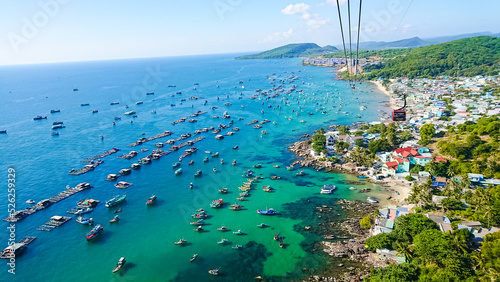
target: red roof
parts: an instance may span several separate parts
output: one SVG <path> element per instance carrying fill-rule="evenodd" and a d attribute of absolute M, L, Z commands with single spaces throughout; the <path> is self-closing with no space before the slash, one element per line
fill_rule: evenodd
<path fill-rule="evenodd" d="M 401 154 L 406 151 L 408 151 L 408 152 L 412 150 L 412 148 L 411 147 L 408 147 L 404 148 L 396 149 L 392 152 L 398 153 L 396 154 Z"/>
<path fill-rule="evenodd" d="M 390 162 L 388 162 L 384 164 L 390 168 L 392 167 L 396 167 L 400 164 L 398 162 L 394 161 Z"/>
<path fill-rule="evenodd" d="M 437 157 L 435 158 L 435 162 L 441 162 L 442 161 L 447 162 L 447 160 L 443 158 Z"/>
<path fill-rule="evenodd" d="M 431 157 L 417 156 L 415 156 L 415 158 L 424 159 L 434 159 Z"/>

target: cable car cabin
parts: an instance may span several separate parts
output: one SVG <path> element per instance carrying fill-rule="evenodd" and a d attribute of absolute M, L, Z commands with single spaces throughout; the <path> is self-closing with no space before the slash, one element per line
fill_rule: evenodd
<path fill-rule="evenodd" d="M 397 109 L 399 110 L 393 110 L 393 115 L 392 120 L 395 121 L 406 121 L 406 111 L 401 109 Z"/>

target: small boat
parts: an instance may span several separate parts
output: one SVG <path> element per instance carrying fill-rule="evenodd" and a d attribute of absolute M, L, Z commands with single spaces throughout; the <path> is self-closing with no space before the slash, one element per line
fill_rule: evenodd
<path fill-rule="evenodd" d="M 217 231 L 222 231 L 223 232 L 228 230 L 228 228 L 224 226 L 219 227 L 221 228 L 217 228 Z"/>
<path fill-rule="evenodd" d="M 238 200 L 242 201 L 246 201 L 248 200 L 244 197 L 237 197 Z"/>
<path fill-rule="evenodd" d="M 264 223 L 262 223 L 256 226 L 259 228 L 265 228 L 267 225 Z"/>
<path fill-rule="evenodd" d="M 270 186 L 262 186 L 264 187 L 263 190 L 263 191 L 268 192 L 272 192 L 272 187 Z"/>
<path fill-rule="evenodd" d="M 120 219 L 118 215 L 115 215 L 113 219 L 108 222 L 113 223 L 114 223 L 119 221 Z"/>
<path fill-rule="evenodd" d="M 99 224 L 97 224 L 91 231 L 87 233 L 85 237 L 87 241 L 93 240 L 94 239 L 103 231 L 103 227 Z"/>
<path fill-rule="evenodd" d="M 58 110 L 51 110 L 50 113 L 60 113 L 60 109 L 56 109 Z"/>
<path fill-rule="evenodd" d="M 219 193 L 228 193 L 228 189 L 226 188 L 222 188 L 224 189 L 219 189 Z"/>
<path fill-rule="evenodd" d="M 114 273 L 118 271 L 123 267 L 126 262 L 125 258 L 123 257 L 121 257 L 118 262 L 116 266 L 113 270 L 113 274 Z"/>
<path fill-rule="evenodd" d="M 192 189 L 194 188 L 193 183 L 190 183 L 190 184 L 189 188 Z"/>
<path fill-rule="evenodd" d="M 221 158 L 220 163 L 223 165 L 224 164 L 224 160 L 222 159 Z"/>
<path fill-rule="evenodd" d="M 271 209 L 261 210 L 257 210 L 257 213 L 263 215 L 275 215 L 276 213 L 276 211 L 274 209 L 270 208 Z"/>
<path fill-rule="evenodd" d="M 197 232 L 202 232 L 204 230 L 202 226 L 198 226 L 198 227 L 193 230 Z"/>
<path fill-rule="evenodd" d="M 157 199 L 157 197 L 154 193 L 147 201 L 146 203 L 147 205 L 151 205 L 155 203 L 156 203 Z"/>
<path fill-rule="evenodd" d="M 244 197 L 248 197 L 249 195 L 249 193 L 247 192 L 243 192 L 239 193 L 239 196 Z"/>
<path fill-rule="evenodd" d="M 121 203 L 126 200 L 126 196 L 125 194 L 121 196 L 119 195 L 118 195 L 111 199 L 107 201 L 106 201 L 105 205 L 108 209 L 109 208 L 113 206 L 117 205 Z"/>
<path fill-rule="evenodd" d="M 193 175 L 196 177 L 198 177 L 202 175 L 202 171 L 200 170 L 199 170 Z"/>
<path fill-rule="evenodd" d="M 351 190 L 357 190 L 357 188 L 353 187 L 348 188 Z"/>
<path fill-rule="evenodd" d="M 219 274 L 219 269 L 221 268 L 216 268 L 218 269 L 213 269 L 208 271 L 208 273 L 213 275 L 218 276 Z"/>
<path fill-rule="evenodd" d="M 234 210 L 241 210 L 242 206 L 237 203 L 234 204 L 229 207 L 229 209 Z"/>
<path fill-rule="evenodd" d="M 93 208 L 87 207 L 81 207 L 83 208 L 79 208 L 76 212 L 73 213 L 76 215 L 80 215 L 85 213 L 89 213 L 89 212 L 93 211 Z"/>
<path fill-rule="evenodd" d="M 233 232 L 233 234 L 238 235 L 244 235 L 245 233 L 240 230 Z"/>
<path fill-rule="evenodd" d="M 180 239 L 180 240 L 173 243 L 176 245 L 182 245 L 186 243 L 188 241 L 184 239 Z"/>
<path fill-rule="evenodd" d="M 208 162 L 209 160 L 208 156 L 207 158 L 206 156 L 203 160 L 203 162 Z"/>
<path fill-rule="evenodd" d="M 134 104 L 139 105 L 143 104 L 143 101 L 139 101 Z"/>
<path fill-rule="evenodd" d="M 56 124 L 58 125 L 53 125 L 52 128 L 53 130 L 58 129 L 66 128 L 65 127 L 65 126 L 61 124 Z"/>
<path fill-rule="evenodd" d="M 116 188 L 125 189 L 133 185 L 133 183 L 129 183 L 124 181 L 119 181 L 118 183 L 114 185 Z"/>
<path fill-rule="evenodd" d="M 262 168 L 262 165 L 261 164 L 257 164 L 252 167 L 256 168 Z"/>
<path fill-rule="evenodd" d="M 7 134 L 7 130 L 0 130 L 0 134 Z"/>
<path fill-rule="evenodd" d="M 279 232 L 275 234 L 273 239 L 275 240 L 279 240 L 280 237 L 279 234 L 280 236 Z"/>
<path fill-rule="evenodd" d="M 233 147 L 233 151 L 234 150 L 238 149 L 238 145 L 237 145 Z"/>
<path fill-rule="evenodd" d="M 299 171 L 301 172 L 296 173 L 296 176 L 304 176 L 306 173 L 303 171 Z"/>
<path fill-rule="evenodd" d="M 219 153 L 217 152 L 213 154 L 212 153 L 212 157 L 218 157 L 219 155 Z"/>
<path fill-rule="evenodd" d="M 193 262 L 195 259 L 196 261 L 196 259 L 198 256 L 198 254 L 194 254 L 190 259 L 190 262 Z"/>
<path fill-rule="evenodd" d="M 194 160 L 192 160 L 187 164 L 192 165 L 194 164 Z"/>
<path fill-rule="evenodd" d="M 222 240 L 216 243 L 222 245 L 223 245 L 229 241 L 226 239 L 220 239 Z"/>
<path fill-rule="evenodd" d="M 117 105 L 120 103 L 118 102 L 111 102 L 110 105 Z"/>
<path fill-rule="evenodd" d="M 274 168 L 280 168 L 280 166 L 278 165 L 273 165 Z"/>
<path fill-rule="evenodd" d="M 191 225 L 204 225 L 207 223 L 202 219 L 197 220 L 199 221 L 194 222 L 190 222 Z"/>
<path fill-rule="evenodd" d="M 238 249 L 242 248 L 242 245 L 240 245 L 236 244 L 236 245 L 231 248 L 234 249 Z"/>
<path fill-rule="evenodd" d="M 84 225 L 91 225 L 93 224 L 93 220 L 92 218 L 88 219 L 83 217 L 78 217 L 76 220 L 76 222 Z"/>
<path fill-rule="evenodd" d="M 35 204 L 35 201 L 31 199 L 30 199 L 25 202 L 28 204 Z"/>
<path fill-rule="evenodd" d="M 182 173 L 182 168 L 180 168 L 175 171 L 175 175 L 178 175 Z"/>
<path fill-rule="evenodd" d="M 322 238 L 326 240 L 333 240 L 335 238 L 334 235 L 322 235 Z"/>
<path fill-rule="evenodd" d="M 294 166 L 288 166 L 285 168 L 289 171 L 293 171 L 294 170 Z"/>
<path fill-rule="evenodd" d="M 232 165 L 235 166 L 236 164 L 236 160 L 233 160 Z"/>
<path fill-rule="evenodd" d="M 87 103 L 83 103 L 85 104 L 81 104 L 81 106 L 89 106 L 89 104 Z"/>
<path fill-rule="evenodd" d="M 121 207 L 120 209 L 116 210 L 114 213 L 116 214 L 122 211 Z"/>
<path fill-rule="evenodd" d="M 38 120 L 47 119 L 47 116 L 38 116 L 40 115 L 36 116 L 36 117 L 32 119 L 34 120 Z"/>
<path fill-rule="evenodd" d="M 220 208 L 223 204 L 223 199 L 220 199 L 212 201 L 212 204 L 211 202 L 210 207 L 215 208 Z"/>
<path fill-rule="evenodd" d="M 360 175 L 360 176 L 357 177 L 363 179 L 366 178 L 368 177 L 366 176 Z"/>
<path fill-rule="evenodd" d="M 177 162 L 172 165 L 174 169 L 175 168 L 178 167 L 182 164 L 179 162 Z"/>
<path fill-rule="evenodd" d="M 282 248 L 284 247 L 283 240 L 283 239 L 281 236 L 279 242 L 279 247 Z"/>
<path fill-rule="evenodd" d="M 379 201 L 372 197 L 368 197 L 367 200 L 368 202 L 375 203 L 379 203 Z"/>
<path fill-rule="evenodd" d="M 332 194 L 335 189 L 336 191 L 336 187 L 335 185 L 327 184 L 325 185 L 324 185 L 320 192 L 320 194 Z"/>
<path fill-rule="evenodd" d="M 98 113 L 98 110 L 91 110 L 91 113 Z"/>
<path fill-rule="evenodd" d="M 54 136 L 59 136 L 59 132 L 51 132 L 51 135 Z"/>

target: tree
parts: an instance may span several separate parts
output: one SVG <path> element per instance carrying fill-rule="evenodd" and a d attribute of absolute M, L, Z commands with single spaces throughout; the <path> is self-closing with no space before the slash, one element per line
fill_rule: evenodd
<path fill-rule="evenodd" d="M 375 236 L 369 237 L 365 242 L 367 249 L 371 251 L 375 251 L 377 249 L 388 248 L 388 249 L 392 248 L 392 243 L 393 241 L 389 234 L 385 233 L 382 233 Z"/>
<path fill-rule="evenodd" d="M 349 126 L 345 125 L 341 125 L 343 126 L 339 126 L 338 129 L 340 135 L 345 135 L 350 133 L 349 130 L 350 130 Z"/>
<path fill-rule="evenodd" d="M 371 153 L 375 153 L 385 151 L 390 151 L 391 147 L 388 141 L 384 139 L 378 139 L 368 143 L 368 149 L 369 149 Z"/>
<path fill-rule="evenodd" d="M 472 240 L 474 237 L 469 231 L 468 229 L 459 229 L 450 233 L 449 236 L 451 245 L 456 252 L 463 254 L 470 252 L 473 242 Z"/>
<path fill-rule="evenodd" d="M 422 214 L 417 214 L 411 213 L 406 215 L 396 218 L 395 223 L 395 227 L 393 231 L 398 241 L 403 241 L 407 242 L 412 243 L 415 236 L 426 230 L 431 230 L 429 229 L 437 230 L 439 229 L 438 225 L 433 221 Z"/>
<path fill-rule="evenodd" d="M 364 147 L 365 143 L 363 139 L 361 138 L 357 139 L 356 139 L 354 143 L 354 145 L 358 146 L 359 147 Z"/>
<path fill-rule="evenodd" d="M 418 281 L 420 273 L 420 269 L 417 265 L 406 263 L 401 264 L 391 264 L 386 267 L 381 267 L 373 270 L 370 276 L 364 279 L 363 281 L 374 282 L 384 281 L 385 282 L 401 282 Z"/>
<path fill-rule="evenodd" d="M 415 174 L 419 173 L 420 171 L 424 171 L 424 167 L 419 164 L 414 165 L 410 170 L 410 173 Z"/>
<path fill-rule="evenodd" d="M 424 124 L 420 129 L 421 144 L 425 146 L 426 145 L 427 145 L 429 141 L 433 136 L 435 133 L 435 128 L 433 124 L 427 123 L 429 124 Z M 422 143 L 426 143 L 425 145 Z"/>
<path fill-rule="evenodd" d="M 363 217 L 360 221 L 360 226 L 366 229 L 369 229 L 371 226 L 371 217 L 369 216 L 365 216 L 367 217 Z"/>
<path fill-rule="evenodd" d="M 312 147 L 315 152 L 319 154 L 320 152 L 326 153 L 326 136 L 318 131 L 318 132 L 314 134 L 312 138 L 312 143 L 313 141 Z"/>
<path fill-rule="evenodd" d="M 445 263 L 454 252 L 450 251 L 450 246 L 447 235 L 439 230 L 433 229 L 423 231 L 419 234 L 415 236 L 414 241 L 414 251 L 416 255 L 420 256 L 420 258 L 426 262 L 436 263 L 439 266 L 445 266 Z"/>
<path fill-rule="evenodd" d="M 396 250 L 398 255 L 400 255 L 404 256 L 406 262 L 411 262 L 413 255 L 408 243 L 404 242 L 397 242 L 397 246 Z"/>

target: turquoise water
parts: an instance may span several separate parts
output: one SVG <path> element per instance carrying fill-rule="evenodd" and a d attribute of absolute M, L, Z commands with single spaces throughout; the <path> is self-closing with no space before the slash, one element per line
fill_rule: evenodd
<path fill-rule="evenodd" d="M 287 148 L 304 133 L 309 133 L 321 126 L 376 120 L 380 102 L 388 99 L 371 84 L 363 84 L 354 91 L 344 82 L 335 80 L 330 68 L 302 67 L 299 60 L 233 60 L 234 55 L 216 55 L 0 67 L 1 120 L 0 130 L 7 130 L 8 134 L 0 135 L 2 180 L 7 184 L 7 170 L 10 166 L 16 170 L 16 209 L 25 209 L 27 198 L 39 202 L 81 182 L 89 182 L 95 188 L 76 194 L 15 224 L 17 240 L 27 236 L 38 237 L 16 261 L 16 276 L 7 273 L 8 266 L 4 265 L 0 279 L 64 281 L 115 280 L 166 281 L 209 281 L 215 279 L 206 271 L 221 267 L 220 279 L 231 281 L 246 281 L 258 275 L 265 277 L 300 277 L 304 264 L 321 264 L 321 259 L 314 259 L 303 243 L 312 240 L 296 229 L 304 222 L 286 207 L 308 197 L 363 199 L 367 196 L 349 190 L 353 176 L 304 170 L 308 175 L 299 177 L 284 168 L 295 159 Z M 206 127 L 228 124 L 231 119 L 240 129 L 235 135 L 217 141 L 211 131 L 187 139 L 203 136 L 207 138 L 195 145 L 200 150 L 182 161 L 182 174 L 175 177 L 172 165 L 187 147 L 153 162 L 119 179 L 135 184 L 126 190 L 115 188 L 113 182 L 103 181 L 109 173 L 115 173 L 150 153 L 155 144 Z M 53 215 L 66 215 L 79 199 L 92 198 L 102 201 L 93 212 L 86 215 L 104 226 L 103 235 L 89 243 L 83 238 L 90 228 L 71 221 L 51 232 L 35 230 Z M 228 210 L 229 205 L 237 202 L 238 187 L 246 180 L 240 176 L 248 168 L 264 178 L 252 190 L 241 211 Z M 70 169 L 84 166 L 81 160 L 114 148 L 122 149 L 118 153 L 104 158 L 104 163 L 91 172 L 78 176 L 67 175 Z M 105 209 L 103 202 L 120 193 L 127 193 L 118 224 L 110 224 L 115 208 Z M 204 233 L 193 232 L 191 213 L 203 207 L 209 215 Z M 166 130 L 174 132 L 172 136 L 155 140 L 133 148 L 125 146 L 142 137 L 153 136 Z M 257 89 L 268 90 L 281 84 L 284 90 L 278 97 L 250 99 Z M 8 217 L 7 185 L 0 192 L 0 216 Z M 320 186 L 327 183 L 336 184 L 339 189 L 332 195 L 319 195 Z M 209 112 L 194 118 L 197 122 L 170 123 L 199 110 Z M 144 148 L 149 149 L 131 160 L 118 159 L 118 155 Z M 53 121 L 64 121 L 65 128 L 59 130 L 60 136 L 50 136 Z M 110 273 L 121 256 L 126 256 L 127 264 L 118 274 Z M 258 129 L 244 124 L 254 119 L 274 121 Z M 277 210 L 278 216 L 259 216 L 255 211 L 268 207 Z M 224 208 L 210 209 L 209 202 L 219 198 L 224 199 Z M 205 151 L 219 152 L 220 156 L 204 164 Z M 158 196 L 158 204 L 148 207 L 144 203 L 153 192 Z M 272 238 L 278 231 L 284 238 L 285 248 L 280 248 Z M 2 247 L 6 247 L 9 233 L 0 233 Z M 189 243 L 185 246 L 177 246 L 172 243 L 184 237 Z M 271 185 L 276 191 L 268 194 L 262 190 L 262 185 Z M 231 115 L 230 119 L 212 118 L 226 111 Z M 215 229 L 226 225 L 231 230 L 223 234 Z M 122 114 L 131 110 L 138 112 L 136 118 Z M 224 237 L 231 243 L 224 246 L 216 244 Z M 33 121 L 36 115 L 48 116 L 47 120 Z M 194 174 L 200 168 L 203 172 L 203 177 L 195 178 Z M 190 264 L 189 259 L 196 252 L 199 258 Z M 229 194 L 218 194 L 223 187 L 228 187 Z M 239 236 L 231 232 L 239 229 L 247 234 Z M 298 91 L 284 94 L 295 84 Z M 244 246 L 239 250 L 231 249 L 236 243 Z M 51 109 L 61 109 L 60 113 L 49 114 Z M 263 221 L 269 228 L 256 228 Z M 263 165 L 259 170 L 251 167 L 258 163 Z M 197 100 L 188 100 L 191 96 L 204 97 Z M 273 175 L 280 176 L 281 180 L 270 180 Z M 2 230 L 7 230 L 7 222 L 2 222 Z M 90 107 L 80 107 L 81 103 L 89 103 Z M 275 77 L 274 87 L 268 77 Z M 114 117 L 121 117 L 113 127 Z M 359 106 L 366 106 L 368 110 L 360 111 Z M 231 165 L 232 160 L 238 161 L 236 166 Z M 299 77 L 292 82 L 291 75 Z M 192 181 L 194 189 L 188 189 Z"/>

